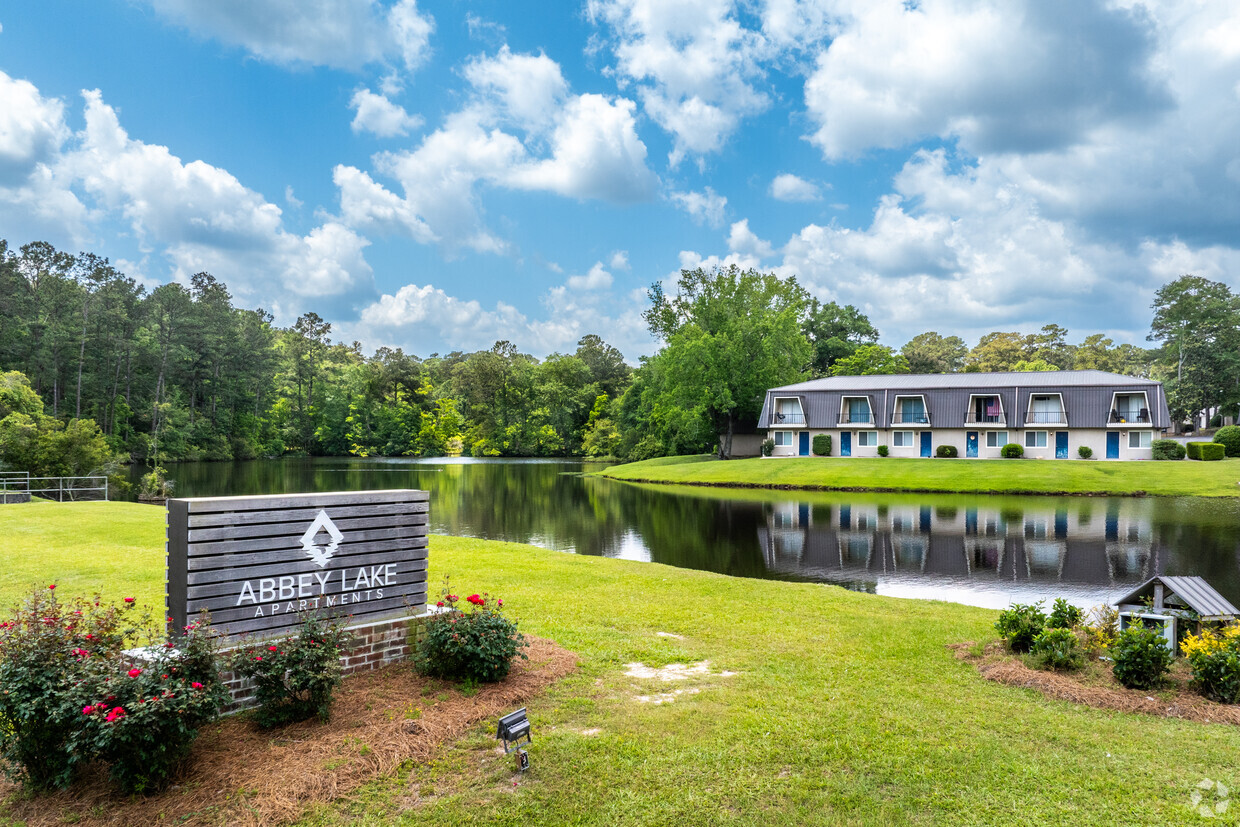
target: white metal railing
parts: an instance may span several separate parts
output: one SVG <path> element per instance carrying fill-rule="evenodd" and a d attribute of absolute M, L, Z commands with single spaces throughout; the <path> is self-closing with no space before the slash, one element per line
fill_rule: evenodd
<path fill-rule="evenodd" d="M 59 502 L 74 501 L 108 500 L 108 481 L 106 476 L 33 477 L 26 472 L 0 472 L 0 504 L 27 502 L 33 497 L 39 497 Z"/>

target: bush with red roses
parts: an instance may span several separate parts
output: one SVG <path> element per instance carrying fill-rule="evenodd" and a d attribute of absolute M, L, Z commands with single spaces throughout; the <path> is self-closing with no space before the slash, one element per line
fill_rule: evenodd
<path fill-rule="evenodd" d="M 304 614 L 296 632 L 281 639 L 251 643 L 235 651 L 231 659 L 232 668 L 238 675 L 250 678 L 255 682 L 257 707 L 254 720 L 261 728 L 271 728 L 303 720 L 318 715 L 323 722 L 328 720 L 334 691 L 342 681 L 342 655 L 349 635 L 338 622 L 325 620 L 311 613 Z"/>
<path fill-rule="evenodd" d="M 441 611 L 426 621 L 426 635 L 414 656 L 415 667 L 425 675 L 469 682 L 498 682 L 508 675 L 514 657 L 526 657 L 520 650 L 528 645 L 524 637 L 517 629 L 517 622 L 504 616 L 502 599 L 491 599 L 489 594 L 473 594 L 464 599 L 465 608 L 457 608 L 461 597 L 451 593 L 446 579 L 437 606 Z"/>
<path fill-rule="evenodd" d="M 101 598 L 58 600 L 54 586 L 34 590 L 0 625 L 0 757 L 8 774 L 35 791 L 68 786 L 77 766 L 97 759 L 110 763 L 110 775 L 126 793 L 155 789 L 169 780 L 194 738 L 198 727 L 216 714 L 220 692 L 214 666 L 214 641 L 206 625 L 194 624 L 176 645 L 166 642 L 146 648 L 140 661 L 124 648 L 137 641 L 163 640 L 163 625 L 151 623 L 150 613 L 135 611 L 136 601 L 128 597 L 118 605 L 105 604 Z"/>

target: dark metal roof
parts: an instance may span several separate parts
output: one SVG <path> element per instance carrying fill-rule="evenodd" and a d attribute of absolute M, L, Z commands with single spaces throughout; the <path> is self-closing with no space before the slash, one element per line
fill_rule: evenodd
<path fill-rule="evenodd" d="M 891 390 L 944 389 L 990 389 L 996 387 L 1031 387 L 1046 388 L 1069 387 L 1153 386 L 1161 384 L 1153 380 L 1096 370 L 1074 370 L 1068 371 L 992 372 L 966 373 L 847 376 L 828 377 L 771 389 L 778 392 Z"/>
<path fill-rule="evenodd" d="M 1164 576 L 1152 578 L 1133 591 L 1116 601 L 1116 605 L 1128 604 L 1133 605 L 1142 603 L 1148 598 L 1154 598 L 1154 583 L 1161 582 L 1165 589 L 1164 605 L 1173 594 L 1188 608 L 1200 615 L 1203 620 L 1222 620 L 1233 619 L 1240 615 L 1240 611 L 1202 578 L 1198 576 Z"/>

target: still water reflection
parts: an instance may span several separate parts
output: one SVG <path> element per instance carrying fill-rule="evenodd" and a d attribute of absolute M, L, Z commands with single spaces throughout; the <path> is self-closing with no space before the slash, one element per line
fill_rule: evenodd
<path fill-rule="evenodd" d="M 946 600 L 991 607 L 1063 596 L 1083 606 L 1107 602 L 1154 573 L 1202 575 L 1231 600 L 1240 604 L 1240 502 L 1197 499 L 1080 498 L 733 491 L 629 485 L 580 475 L 602 465 L 558 460 L 370 460 L 330 459 L 178 464 L 170 469 L 180 497 L 413 487 L 431 491 L 431 528 L 433 532 L 527 543 L 564 551 L 657 562 L 737 576 L 827 582 L 881 594 Z"/>

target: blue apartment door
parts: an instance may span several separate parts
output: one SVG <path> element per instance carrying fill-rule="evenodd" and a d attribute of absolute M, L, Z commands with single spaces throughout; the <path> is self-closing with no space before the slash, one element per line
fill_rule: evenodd
<path fill-rule="evenodd" d="M 1068 432 L 1060 431 L 1056 432 L 1055 443 L 1055 455 L 1056 459 L 1064 459 L 1068 458 Z"/>
<path fill-rule="evenodd" d="M 1119 459 L 1119 433 L 1113 431 L 1106 434 L 1106 459 Z"/>
<path fill-rule="evenodd" d="M 810 451 L 810 436 L 808 431 L 801 431 L 799 434 L 799 456 L 808 456 Z"/>
<path fill-rule="evenodd" d="M 931 457 L 932 453 L 932 434 L 928 431 L 922 431 L 920 434 L 920 457 Z"/>
<path fill-rule="evenodd" d="M 977 431 L 968 431 L 966 437 L 966 458 L 977 458 L 978 454 L 978 437 L 979 435 Z"/>
<path fill-rule="evenodd" d="M 851 432 L 841 432 L 840 437 L 840 457 L 851 457 L 851 440 L 852 436 Z"/>

